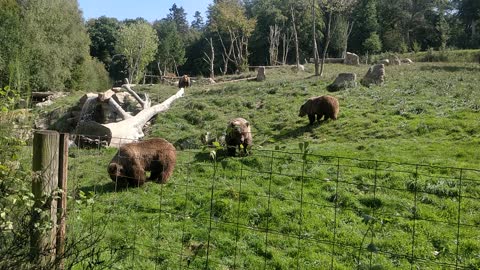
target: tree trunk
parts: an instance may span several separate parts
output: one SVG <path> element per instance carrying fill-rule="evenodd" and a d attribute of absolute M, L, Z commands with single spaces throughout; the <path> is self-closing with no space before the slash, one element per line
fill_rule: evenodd
<path fill-rule="evenodd" d="M 155 105 L 144 109 L 134 116 L 126 119 L 119 122 L 104 124 L 103 125 L 111 131 L 112 137 L 110 142 L 110 146 L 114 147 L 118 147 L 125 143 L 137 140 L 144 136 L 142 129 L 143 127 L 152 117 L 161 112 L 168 110 L 173 102 L 184 95 L 184 88 L 181 88 L 177 93 L 166 100 L 160 104 Z"/>
<path fill-rule="evenodd" d="M 322 55 L 322 58 L 320 70 L 320 76 L 323 76 L 324 64 L 326 57 L 327 52 L 330 41 L 330 32 L 332 17 L 332 13 L 331 11 L 327 11 L 327 22 L 325 38 L 325 42 Z"/>
<path fill-rule="evenodd" d="M 296 59 L 296 61 L 297 71 L 299 68 L 300 63 L 299 56 L 299 44 L 297 32 L 295 22 L 295 18 L 293 8 L 293 6 L 291 6 L 291 12 L 293 28 L 295 40 Z"/>
<path fill-rule="evenodd" d="M 210 39 L 206 39 L 210 46 L 211 52 L 210 51 L 210 56 L 204 52 L 206 59 L 204 57 L 204 61 L 207 62 L 210 66 L 210 78 L 213 79 L 214 79 L 214 66 L 215 52 L 214 50 L 212 38 L 210 36 Z"/>
<path fill-rule="evenodd" d="M 319 76 L 319 61 L 317 44 L 316 37 L 316 21 L 315 4 L 315 0 L 312 0 L 312 4 L 313 22 L 313 46 L 314 52 L 313 50 L 314 56 L 315 75 L 315 76 Z"/>
<path fill-rule="evenodd" d="M 353 29 L 354 24 L 353 20 L 352 22 L 348 21 L 347 24 L 347 29 L 343 48 L 342 53 L 342 58 L 345 58 L 346 56 L 347 51 L 348 47 L 348 42 L 349 36 L 350 36 Z"/>

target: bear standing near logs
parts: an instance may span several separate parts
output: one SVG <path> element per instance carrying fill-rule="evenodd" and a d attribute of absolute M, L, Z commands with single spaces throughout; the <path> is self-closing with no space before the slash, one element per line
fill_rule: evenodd
<path fill-rule="evenodd" d="M 336 120 L 338 116 L 339 110 L 339 105 L 338 100 L 334 97 L 326 95 L 323 96 L 313 97 L 307 100 L 300 108 L 299 116 L 302 117 L 308 114 L 309 121 L 311 126 L 315 121 L 315 114 L 317 117 L 317 121 L 320 122 L 321 118 L 325 115 L 324 120 L 331 119 Z"/>
<path fill-rule="evenodd" d="M 225 140 L 227 147 L 227 154 L 230 156 L 235 156 L 236 151 L 237 147 L 241 150 L 243 149 L 244 154 L 247 154 L 247 147 L 251 147 L 252 143 L 251 127 L 249 122 L 243 118 L 235 118 L 228 122 Z"/>
<path fill-rule="evenodd" d="M 178 85 L 179 88 L 186 88 L 191 86 L 191 80 L 187 75 L 183 75 L 179 80 Z"/>
<path fill-rule="evenodd" d="M 150 170 L 150 176 L 148 180 L 158 181 L 163 184 L 167 182 L 169 178 L 173 173 L 176 162 L 176 150 L 174 146 L 164 139 L 158 138 L 143 141 L 125 144 L 121 146 L 116 154 L 111 161 L 108 167 L 108 172 L 112 180 L 121 186 L 140 186 L 144 184 L 146 180 L 145 172 Z"/>

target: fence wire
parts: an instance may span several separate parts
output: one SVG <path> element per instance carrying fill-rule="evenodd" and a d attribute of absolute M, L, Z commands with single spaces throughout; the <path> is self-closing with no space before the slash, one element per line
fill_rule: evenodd
<path fill-rule="evenodd" d="M 208 151 L 177 150 L 177 162 L 174 173 L 167 184 L 147 183 L 140 187 L 121 188 L 108 176 L 107 167 L 117 150 L 100 148 L 85 149 L 71 148 L 69 163 L 69 193 L 70 197 L 67 234 L 72 240 L 87 235 L 96 240 L 77 261 L 85 267 L 120 269 L 415 269 L 480 269 L 480 170 L 412 164 L 273 150 L 255 150 L 252 155 L 244 157 L 225 157 L 218 152 L 214 160 Z"/>

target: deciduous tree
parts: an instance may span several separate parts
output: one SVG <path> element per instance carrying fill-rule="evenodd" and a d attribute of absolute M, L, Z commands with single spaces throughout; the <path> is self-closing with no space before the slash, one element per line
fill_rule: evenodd
<path fill-rule="evenodd" d="M 155 55 L 158 47 L 158 38 L 154 29 L 149 23 L 138 22 L 122 27 L 120 30 L 118 40 L 116 46 L 116 52 L 125 56 L 128 64 L 128 78 L 130 82 L 138 82 L 144 75 L 143 73 L 146 66 L 155 59 Z"/>

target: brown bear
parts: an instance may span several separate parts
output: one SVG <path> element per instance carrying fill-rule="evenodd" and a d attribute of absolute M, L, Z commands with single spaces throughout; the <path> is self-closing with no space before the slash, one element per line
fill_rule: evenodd
<path fill-rule="evenodd" d="M 111 161 L 108 167 L 108 172 L 112 180 L 121 186 L 139 186 L 144 184 L 146 180 L 145 172 L 150 170 L 150 176 L 148 180 L 157 181 L 161 183 L 166 183 L 173 172 L 176 162 L 176 150 L 174 146 L 164 139 L 160 138 L 151 139 L 122 145 L 117 152 Z"/>
<path fill-rule="evenodd" d="M 179 79 L 178 86 L 180 88 L 186 88 L 191 86 L 191 82 L 190 78 L 186 75 L 184 75 Z"/>
<path fill-rule="evenodd" d="M 227 147 L 227 154 L 230 156 L 234 156 L 236 152 L 237 146 L 241 150 L 242 146 L 244 154 L 247 154 L 247 147 L 251 147 L 252 143 L 251 126 L 249 122 L 243 118 L 235 118 L 228 122 L 226 134 L 225 138 L 225 142 Z"/>
<path fill-rule="evenodd" d="M 305 102 L 300 108 L 299 116 L 302 117 L 308 115 L 309 120 L 311 126 L 315 120 L 315 114 L 317 117 L 317 121 L 320 122 L 320 119 L 324 116 L 324 120 L 331 119 L 336 120 L 338 116 L 339 109 L 339 105 L 338 101 L 335 97 L 324 95 L 325 96 L 312 97 Z"/>

